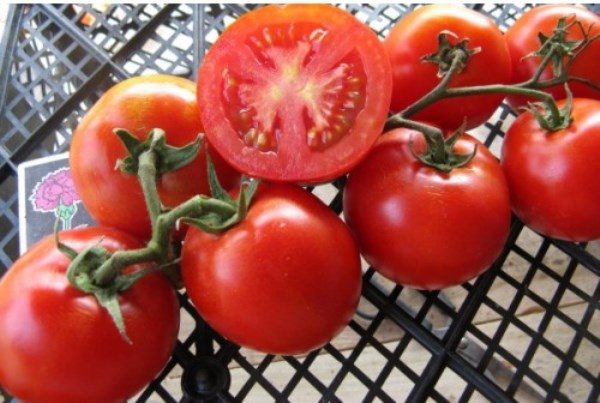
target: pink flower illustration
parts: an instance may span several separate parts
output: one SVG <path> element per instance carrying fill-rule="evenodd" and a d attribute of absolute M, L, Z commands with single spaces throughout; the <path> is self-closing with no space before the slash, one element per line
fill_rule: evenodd
<path fill-rule="evenodd" d="M 61 168 L 44 176 L 42 180 L 36 184 L 29 199 L 32 203 L 34 210 L 40 212 L 54 212 L 55 216 L 61 220 L 63 225 L 63 229 L 69 229 L 71 226 L 71 220 L 77 210 L 76 204 L 80 202 L 80 198 L 75 189 L 71 174 L 69 168 Z"/>

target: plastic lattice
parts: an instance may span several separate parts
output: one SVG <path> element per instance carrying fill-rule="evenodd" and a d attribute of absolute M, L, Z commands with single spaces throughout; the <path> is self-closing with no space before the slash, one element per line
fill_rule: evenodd
<path fill-rule="evenodd" d="M 173 357 L 159 376 L 136 399 L 140 401 L 193 401 L 186 386 L 201 367 L 218 371 L 221 391 L 215 396 L 223 400 L 424 401 L 598 400 L 600 389 L 600 279 L 599 245 L 574 244 L 540 237 L 515 220 L 505 249 L 489 271 L 469 283 L 439 292 L 420 292 L 392 285 L 371 269 L 365 271 L 360 312 L 341 335 L 320 350 L 301 357 L 283 357 L 260 354 L 229 343 L 206 326 L 184 295 L 180 296 L 183 327 Z M 73 128 L 86 111 L 110 85 L 131 76 L 159 72 L 193 78 L 203 55 L 227 25 L 254 6 L 234 5 L 100 5 L 11 5 L 0 54 L 0 275 L 16 259 L 18 252 L 17 185 L 16 166 L 24 161 L 67 150 Z M 343 6 L 384 37 L 396 20 L 415 6 L 347 4 Z M 504 132 L 516 115 L 504 104 L 489 122 L 475 132 L 498 156 Z M 528 6 L 485 4 L 471 6 L 491 16 L 505 30 Z M 343 179 L 311 189 L 340 214 Z"/>

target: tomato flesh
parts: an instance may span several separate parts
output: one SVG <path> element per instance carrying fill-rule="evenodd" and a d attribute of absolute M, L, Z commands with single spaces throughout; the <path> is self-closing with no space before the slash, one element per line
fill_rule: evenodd
<path fill-rule="evenodd" d="M 140 139 L 146 139 L 151 128 L 160 128 L 164 130 L 168 144 L 179 147 L 194 141 L 203 130 L 199 115 L 194 82 L 178 77 L 165 75 L 151 75 L 127 79 L 110 88 L 86 114 L 77 127 L 73 135 L 70 151 L 70 164 L 75 186 L 87 210 L 96 221 L 102 225 L 118 228 L 147 240 L 151 233 L 150 219 L 147 212 L 142 190 L 136 176 L 123 173 L 115 167 L 117 161 L 126 157 L 128 153 L 121 141 L 112 131 L 116 128 L 124 128 Z M 195 195 L 210 193 L 207 177 L 205 151 L 203 146 L 197 156 L 190 164 L 174 171 L 166 173 L 157 178 L 157 188 L 163 204 L 168 207 L 174 207 Z M 239 175 L 211 150 L 211 154 L 220 180 L 224 187 L 231 188 L 239 184 Z"/>
<path fill-rule="evenodd" d="M 381 43 L 369 29 L 347 13 L 332 6 L 318 5 L 291 6 L 268 6 L 244 15 L 225 31 L 209 52 L 199 73 L 199 102 L 203 106 L 202 117 L 209 139 L 223 157 L 238 169 L 250 175 L 278 181 L 318 182 L 331 179 L 347 171 L 364 155 L 383 127 L 391 94 L 391 71 Z"/>
<path fill-rule="evenodd" d="M 307 129 L 305 141 L 311 149 L 324 149 L 348 133 L 364 103 L 366 77 L 358 53 L 352 52 L 330 69 L 320 68 L 315 54 L 326 33 L 324 28 L 316 24 L 293 24 L 287 30 L 285 26 L 266 27 L 250 36 L 246 43 L 253 56 L 263 63 L 256 76 L 246 70 L 238 73 L 225 69 L 223 84 L 223 101 L 230 105 L 227 114 L 230 121 L 247 146 L 264 151 L 276 151 L 283 132 L 301 124 L 293 120 L 302 119 L 301 125 Z M 290 121 L 281 119 L 288 111 L 288 102 L 291 106 Z"/>

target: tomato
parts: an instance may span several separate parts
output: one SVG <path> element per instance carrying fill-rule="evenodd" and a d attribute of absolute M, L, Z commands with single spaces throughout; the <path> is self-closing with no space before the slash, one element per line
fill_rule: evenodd
<path fill-rule="evenodd" d="M 506 135 L 502 151 L 502 164 L 510 189 L 512 210 L 524 223 L 541 234 L 556 238 L 573 241 L 587 241 L 600 238 L 600 182 L 597 177 L 600 170 L 600 160 L 597 155 L 600 148 L 600 101 L 588 99 L 575 99 L 572 112 L 573 122 L 569 128 L 550 133 L 540 128 L 538 123 L 530 112 L 526 112 L 519 116 L 509 129 Z M 564 106 L 564 101 L 560 101 L 558 107 Z"/>
<path fill-rule="evenodd" d="M 393 76 L 392 111 L 398 112 L 412 104 L 429 92 L 439 83 L 438 64 L 421 61 L 422 56 L 438 52 L 438 34 L 445 30 L 454 33 L 458 38 L 448 37 L 453 45 L 460 39 L 469 38 L 468 46 L 471 50 L 480 46 L 482 51 L 471 56 L 465 68 L 451 79 L 449 87 L 468 86 L 504 83 L 510 82 L 510 61 L 507 47 L 501 31 L 489 18 L 475 11 L 456 5 L 431 5 L 418 8 L 405 16 L 392 29 L 384 42 L 385 47 L 391 60 Z M 504 97 L 503 95 L 479 95 L 457 99 L 439 100 L 411 117 L 416 119 L 428 121 L 447 130 L 456 130 L 467 117 L 467 129 L 480 125 L 489 119 Z"/>
<path fill-rule="evenodd" d="M 460 154 L 468 154 L 478 145 L 476 156 L 466 165 L 446 173 L 424 165 L 410 153 L 409 141 L 413 138 L 415 151 L 420 154 L 425 150 L 425 141 L 420 133 L 406 129 L 396 129 L 383 135 L 363 162 L 350 173 L 344 192 L 344 216 L 356 236 L 363 257 L 381 274 L 399 284 L 421 289 L 433 290 L 463 283 L 485 271 L 498 256 L 508 235 L 510 222 L 510 213 L 508 189 L 500 165 L 487 148 L 469 135 L 463 134 L 454 147 Z"/>
<path fill-rule="evenodd" d="M 225 159 L 237 169 L 249 175 L 276 181 L 297 182 L 324 182 L 345 173 L 363 157 L 381 132 L 389 109 L 391 80 L 390 66 L 381 43 L 371 30 L 347 12 L 330 5 L 298 5 L 266 6 L 245 14 L 227 28 L 208 52 L 199 71 L 198 98 L 208 139 Z"/>
<path fill-rule="evenodd" d="M 75 186 L 86 208 L 94 219 L 103 225 L 119 228 L 142 238 L 149 238 L 151 229 L 142 191 L 136 177 L 124 174 L 115 168 L 116 162 L 126 156 L 126 149 L 117 136 L 113 133 L 113 128 L 124 128 L 140 139 L 145 139 L 152 128 L 162 128 L 166 133 L 167 143 L 176 146 L 182 146 L 193 141 L 203 130 L 196 101 L 194 83 L 182 78 L 163 75 L 133 77 L 110 88 L 86 114 L 74 132 L 70 152 L 70 163 Z M 204 195 L 209 193 L 206 171 L 205 153 L 202 148 L 195 160 L 185 167 L 163 175 L 156 181 L 163 204 L 172 207 L 199 193 Z M 219 178 L 225 187 L 234 187 L 238 182 L 240 176 L 213 152 L 214 160 Z"/>
<path fill-rule="evenodd" d="M 343 222 L 325 205 L 312 194 L 294 185 L 261 185 L 245 219 L 236 226 L 219 235 L 208 234 L 190 226 L 182 251 L 182 276 L 188 294 L 199 313 L 212 327 L 226 338 L 238 344 L 268 353 L 286 355 L 304 353 L 322 346 L 343 329 L 355 312 L 361 289 L 361 271 L 359 253 L 353 237 Z"/>
<path fill-rule="evenodd" d="M 124 341 L 106 310 L 100 306 L 94 296 L 84 294 L 72 287 L 66 278 L 66 270 L 70 260 L 57 250 L 52 235 L 39 242 L 15 263 L 0 282 L 0 385 L 20 400 L 28 402 L 121 402 L 131 397 L 152 380 L 167 363 L 176 342 L 179 324 L 179 308 L 176 294 L 166 279 L 160 273 L 148 274 L 123 293 L 119 298 L 127 333 L 133 344 Z M 142 246 L 128 234 L 113 229 L 95 227 L 61 232 L 60 240 L 78 252 L 93 243 L 101 242 L 108 251 L 136 248 Z M 139 270 L 139 265 L 129 270 Z"/>
<path fill-rule="evenodd" d="M 560 17 L 569 17 L 568 22 L 572 21 L 573 14 L 588 29 L 592 24 L 591 36 L 598 35 L 600 31 L 600 16 L 582 7 L 571 5 L 546 5 L 533 8 L 521 16 L 506 32 L 506 38 L 512 61 L 512 79 L 515 83 L 525 81 L 532 77 L 541 62 L 541 57 L 524 57 L 539 49 L 541 45 L 537 33 L 542 32 L 545 36 L 550 36 Z M 600 83 L 600 70 L 597 65 L 600 58 L 600 41 L 595 41 L 577 57 L 570 70 L 570 74 L 588 79 Z M 569 85 L 575 97 L 580 97 L 600 99 L 600 93 L 580 83 L 571 81 Z M 508 96 L 508 101 L 515 108 L 526 105 L 527 101 L 532 101 L 536 99 L 519 96 Z M 563 85 L 558 85 L 547 90 L 558 100 L 566 98 L 565 91 Z M 567 40 L 579 40 L 583 39 L 580 29 L 576 26 L 569 28 Z M 553 77 L 551 64 L 543 72 L 541 80 L 551 79 Z"/>

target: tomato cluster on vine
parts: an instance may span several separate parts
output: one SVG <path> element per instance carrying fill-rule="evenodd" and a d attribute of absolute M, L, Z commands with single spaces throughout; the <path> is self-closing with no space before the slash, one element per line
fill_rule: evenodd
<path fill-rule="evenodd" d="M 374 269 L 395 283 L 428 291 L 461 284 L 486 271 L 504 249 L 513 211 L 524 223 L 544 235 L 577 242 L 600 238 L 600 182 L 593 176 L 600 171 L 600 68 L 599 16 L 575 6 L 541 6 L 526 13 L 504 34 L 489 17 L 461 6 L 424 5 L 402 18 L 382 42 L 367 26 L 342 9 L 325 5 L 263 6 L 241 17 L 224 31 L 203 60 L 197 82 L 161 75 L 130 78 L 109 89 L 81 120 L 72 137 L 70 162 L 76 188 L 98 227 L 59 232 L 36 245 L 12 267 L 0 283 L 0 385 L 24 401 L 121 401 L 134 395 L 165 366 L 177 339 L 179 319 L 175 288 L 183 287 L 202 318 L 221 335 L 238 344 L 273 354 L 301 354 L 324 346 L 349 323 L 358 305 L 361 287 L 361 255 Z M 537 99 L 518 117 L 507 132 L 500 162 L 484 145 L 464 131 L 486 123 L 505 97 L 516 108 Z M 343 192 L 343 220 L 302 186 L 322 183 L 346 175 L 348 180 Z M 72 347 L 67 355 L 61 353 L 64 343 Z"/>

